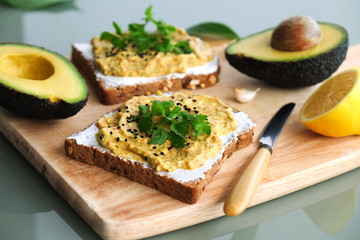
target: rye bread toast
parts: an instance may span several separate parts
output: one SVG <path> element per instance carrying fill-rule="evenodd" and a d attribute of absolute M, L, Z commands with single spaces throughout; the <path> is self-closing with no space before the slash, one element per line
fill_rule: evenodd
<path fill-rule="evenodd" d="M 83 75 L 95 86 L 98 97 L 103 104 L 110 105 L 117 104 L 125 101 L 135 96 L 148 95 L 156 94 L 157 91 L 168 92 L 178 91 L 182 89 L 190 89 L 205 88 L 216 84 L 219 80 L 220 66 L 218 62 L 218 58 L 215 56 L 213 61 L 203 66 L 207 70 L 203 71 L 196 70 L 192 71 L 188 71 L 184 74 L 176 73 L 154 78 L 136 78 L 131 79 L 127 78 L 123 81 L 120 82 L 116 79 L 110 76 L 106 76 L 96 69 L 94 64 L 93 57 L 92 48 L 90 43 L 77 43 L 72 45 L 71 59 L 74 64 Z M 200 68 L 192 68 L 196 69 Z"/>
<path fill-rule="evenodd" d="M 149 163 L 127 159 L 117 156 L 107 149 L 103 148 L 97 141 L 96 134 L 99 130 L 96 124 L 96 122 L 84 130 L 69 137 L 65 141 L 65 149 L 67 156 L 75 160 L 101 167 L 106 170 L 134 181 L 153 188 L 174 198 L 187 203 L 194 203 L 198 201 L 204 188 L 212 181 L 213 176 L 217 173 L 225 159 L 231 156 L 235 151 L 245 147 L 253 142 L 254 130 L 255 126 L 245 113 L 237 111 L 234 115 L 237 122 L 236 130 L 228 134 L 223 142 L 222 149 L 212 158 L 207 161 L 204 165 L 197 169 L 193 170 L 178 169 L 173 172 L 169 172 L 165 171 L 159 172 L 153 169 Z"/>

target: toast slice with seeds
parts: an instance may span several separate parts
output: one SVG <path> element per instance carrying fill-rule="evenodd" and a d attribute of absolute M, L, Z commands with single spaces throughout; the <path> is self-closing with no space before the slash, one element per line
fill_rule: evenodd
<path fill-rule="evenodd" d="M 219 170 L 223 162 L 236 151 L 247 146 L 252 143 L 255 127 L 248 115 L 242 112 L 234 112 L 228 105 L 223 112 L 224 121 L 218 120 L 219 114 L 209 115 L 207 116 L 212 127 L 212 132 L 208 139 L 221 139 L 220 146 L 217 150 L 214 143 L 200 145 L 196 145 L 198 140 L 189 140 L 189 144 L 185 145 L 184 151 L 192 151 L 196 154 L 203 154 L 194 151 L 201 151 L 205 152 L 204 162 L 190 164 L 195 168 L 183 167 L 183 158 L 175 161 L 171 159 L 174 155 L 169 151 L 183 151 L 175 148 L 166 141 L 163 147 L 149 144 L 149 135 L 139 133 L 136 123 L 129 118 L 136 110 L 139 105 L 134 103 L 140 102 L 145 104 L 157 98 L 152 96 L 147 100 L 142 100 L 147 97 L 136 97 L 120 105 L 119 109 L 107 114 L 84 130 L 74 134 L 65 140 L 65 149 L 67 156 L 74 160 L 97 166 L 123 177 L 150 187 L 181 201 L 192 204 L 197 202 L 206 186 L 212 181 L 213 177 Z M 207 108 L 210 112 L 215 108 L 211 103 L 203 106 L 207 99 L 216 98 L 207 96 L 201 99 L 204 95 L 193 95 L 199 100 L 189 99 L 175 93 L 175 98 L 169 97 L 164 100 L 172 99 L 177 103 L 183 102 L 187 109 L 183 111 L 194 113 L 194 108 L 204 114 Z M 131 145 L 120 145 L 132 150 L 131 153 L 122 149 L 120 153 L 115 150 L 123 148 L 110 148 L 119 142 Z M 234 128 L 221 134 L 224 127 L 230 125 Z M 142 155 L 141 161 L 134 157 L 139 151 Z M 167 162 L 175 164 L 176 168 L 168 167 Z M 163 160 L 167 163 L 160 166 L 158 159 Z M 117 128 L 123 131 L 119 136 L 116 132 Z M 226 114 L 231 114 L 231 124 Z M 215 149 L 212 155 L 205 154 Z M 106 147 L 103 142 L 111 142 Z M 110 133 L 104 136 L 104 132 Z M 197 148 L 191 146 L 202 146 Z M 163 95 L 158 98 L 163 99 Z"/>
<path fill-rule="evenodd" d="M 96 88 L 97 95 L 102 103 L 108 105 L 117 104 L 125 101 L 135 96 L 147 95 L 148 96 L 154 94 L 159 90 L 163 92 L 174 92 L 183 89 L 190 89 L 205 88 L 216 84 L 219 80 L 220 67 L 217 56 L 210 62 L 200 67 L 189 68 L 185 73 L 175 73 L 157 77 L 121 77 L 107 76 L 103 74 L 95 67 L 91 43 L 77 43 L 72 45 L 72 52 L 71 57 L 74 64 L 78 69 Z"/>

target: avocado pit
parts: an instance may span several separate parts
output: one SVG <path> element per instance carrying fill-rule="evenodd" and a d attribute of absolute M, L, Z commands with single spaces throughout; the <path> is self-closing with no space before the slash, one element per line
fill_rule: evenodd
<path fill-rule="evenodd" d="M 322 40 L 322 33 L 319 24 L 312 18 L 308 16 L 294 16 L 283 21 L 275 28 L 271 38 L 271 46 L 275 49 L 283 51 L 301 51 L 312 48 L 318 45 Z"/>

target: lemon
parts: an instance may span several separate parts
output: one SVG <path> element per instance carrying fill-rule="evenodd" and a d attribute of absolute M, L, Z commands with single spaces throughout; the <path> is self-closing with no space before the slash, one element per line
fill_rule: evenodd
<path fill-rule="evenodd" d="M 326 136 L 335 137 L 339 137 L 353 135 L 360 135 L 360 70 L 359 68 L 350 68 L 324 81 L 310 96 L 305 102 L 302 107 L 299 115 L 299 119 L 305 126 L 313 131 Z"/>

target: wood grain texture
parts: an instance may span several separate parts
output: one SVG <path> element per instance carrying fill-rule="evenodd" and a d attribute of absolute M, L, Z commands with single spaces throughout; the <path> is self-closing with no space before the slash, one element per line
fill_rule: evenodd
<path fill-rule="evenodd" d="M 85 220 L 103 239 L 127 239 L 142 238 L 174 230 L 223 216 L 223 203 L 233 184 L 246 164 L 252 157 L 259 146 L 256 142 L 250 146 L 235 153 L 231 158 L 227 159 L 211 184 L 208 185 L 198 203 L 189 205 L 173 199 L 152 189 L 123 178 L 99 168 L 71 160 L 65 156 L 64 141 L 66 137 L 85 128 L 104 114 L 116 107 L 102 105 L 96 97 L 94 90 L 90 86 L 90 98 L 86 106 L 76 116 L 62 120 L 33 120 L 20 117 L 0 108 L 0 131 L 4 134 L 35 168 Z M 261 131 L 277 110 L 286 103 L 294 101 L 297 105 L 285 126 L 278 140 L 264 177 L 250 205 L 253 206 L 274 199 L 349 171 L 360 166 L 360 138 L 356 136 L 337 138 L 324 137 L 312 132 L 303 126 L 298 120 L 299 110 L 306 99 L 317 86 L 299 89 L 282 89 L 273 87 L 244 75 L 229 66 L 224 57 L 224 43 L 218 43 L 213 45 L 220 58 L 222 70 L 219 83 L 213 87 L 193 91 L 197 93 L 203 93 L 219 97 L 236 109 L 246 112 L 257 125 L 254 138 L 256 141 Z M 235 101 L 233 92 L 235 87 L 251 89 L 262 88 L 255 99 L 248 103 L 242 104 Z M 351 67 L 360 67 L 360 44 L 350 48 L 346 59 L 338 71 Z"/>

